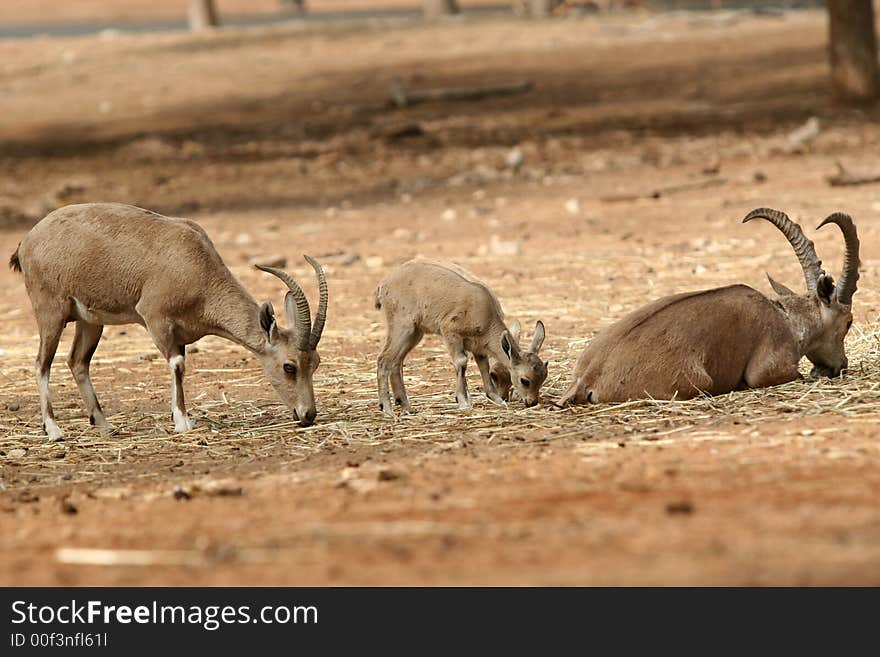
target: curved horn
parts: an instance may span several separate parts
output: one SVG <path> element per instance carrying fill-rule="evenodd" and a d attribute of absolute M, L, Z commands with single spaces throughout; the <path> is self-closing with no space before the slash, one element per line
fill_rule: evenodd
<path fill-rule="evenodd" d="M 813 242 L 805 237 L 801 228 L 797 223 L 792 222 L 786 214 L 780 211 L 768 208 L 758 208 L 750 212 L 743 218 L 742 223 L 758 218 L 766 219 L 780 230 L 789 241 L 801 265 L 808 291 L 816 291 L 819 277 L 824 275 L 821 261 L 817 256 Z"/>
<path fill-rule="evenodd" d="M 256 268 L 280 278 L 290 290 L 285 299 L 285 308 L 288 323 L 294 323 L 297 349 L 304 350 L 308 348 L 311 329 L 310 307 L 307 298 L 300 287 L 291 276 L 282 270 L 258 264 Z M 295 305 L 291 304 L 292 300 Z"/>
<path fill-rule="evenodd" d="M 855 225 L 850 215 L 840 212 L 835 212 L 827 217 L 818 225 L 818 229 L 829 223 L 837 224 L 843 233 L 845 244 L 845 252 L 843 269 L 835 289 L 835 294 L 839 303 L 846 304 L 851 304 L 853 294 L 857 289 L 857 282 L 859 278 L 859 252 L 860 244 Z"/>
<path fill-rule="evenodd" d="M 324 270 L 318 261 L 308 255 L 304 255 L 305 260 L 313 267 L 317 275 L 319 286 L 319 305 L 316 314 L 310 337 L 309 346 L 311 350 L 315 349 L 321 338 L 326 319 L 329 294 Z"/>

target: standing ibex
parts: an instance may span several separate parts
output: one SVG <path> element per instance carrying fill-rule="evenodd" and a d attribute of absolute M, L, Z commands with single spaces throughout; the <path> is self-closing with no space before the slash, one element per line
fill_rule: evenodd
<path fill-rule="evenodd" d="M 616 402 L 639 398 L 686 399 L 703 394 L 721 394 L 742 388 L 770 386 L 798 379 L 798 363 L 804 355 L 814 364 L 812 376 L 838 376 L 848 365 L 843 341 L 852 323 L 851 303 L 859 275 L 859 242 L 852 218 L 844 213 L 833 213 L 818 225 L 837 224 L 843 232 L 846 249 L 843 271 L 837 285 L 824 273 L 812 243 L 784 213 L 764 208 L 747 213 L 743 222 L 763 217 L 782 231 L 794 249 L 804 273 L 808 293 L 799 295 L 770 278 L 770 284 L 780 298 L 772 300 L 748 286 L 738 285 L 665 297 L 642 307 L 598 334 L 587 347 L 576 364 L 573 382 L 557 405 L 576 403 Z"/>
<path fill-rule="evenodd" d="M 67 322 L 76 321 L 76 331 L 68 363 L 79 388 L 92 424 L 106 431 L 111 429 L 98 402 L 89 374 L 89 364 L 106 324 L 143 324 L 170 367 L 172 382 L 172 416 L 177 433 L 193 428 L 185 408 L 183 386 L 185 346 L 210 333 L 231 340 L 259 355 L 265 376 L 302 426 L 312 425 L 316 415 L 312 378 L 320 360 L 316 349 L 325 324 L 328 296 L 325 274 L 317 261 L 305 256 L 319 278 L 320 301 L 313 326 L 307 299 L 295 281 L 283 271 L 263 266 L 259 268 L 280 278 L 289 288 L 285 301 L 286 318 L 293 331 L 278 326 L 271 303 L 258 305 L 224 264 L 205 231 L 191 220 L 166 217 L 131 205 L 97 203 L 66 206 L 47 215 L 25 236 L 10 261 L 11 268 L 22 272 L 41 335 L 36 367 L 44 431 L 55 441 L 63 435 L 54 418 L 49 391 L 49 373 L 61 334 Z"/>
<path fill-rule="evenodd" d="M 403 362 L 407 355 L 420 341 L 425 333 L 440 335 L 446 344 L 457 373 L 456 397 L 460 410 L 472 408 L 465 380 L 469 353 L 473 354 L 482 376 L 484 391 L 489 399 L 498 405 L 507 405 L 494 384 L 503 369 L 506 376 L 506 390 L 511 386 L 528 407 L 538 404 L 540 389 L 547 376 L 547 363 L 538 356 L 545 335 L 544 324 L 538 320 L 529 352 L 521 353 L 518 343 L 504 322 L 504 314 L 498 300 L 487 285 L 462 268 L 452 264 L 416 259 L 403 264 L 386 277 L 376 289 L 375 308 L 384 310 L 387 327 L 386 342 L 378 358 L 377 372 L 380 407 L 386 414 L 393 414 L 389 385 L 389 380 L 396 401 L 404 410 L 411 411 L 403 380 Z M 490 357 L 497 362 L 494 372 L 490 371 Z"/>

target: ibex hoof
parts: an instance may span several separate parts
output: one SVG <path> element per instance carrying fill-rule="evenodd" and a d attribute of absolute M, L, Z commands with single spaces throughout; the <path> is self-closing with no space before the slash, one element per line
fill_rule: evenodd
<path fill-rule="evenodd" d="M 98 426 L 99 433 L 103 436 L 108 436 L 114 434 L 117 430 L 116 426 L 107 422 Z"/>
<path fill-rule="evenodd" d="M 189 431 L 193 429 L 194 425 L 193 421 L 187 416 L 178 417 L 174 418 L 174 429 L 175 433 L 184 433 Z"/>
<path fill-rule="evenodd" d="M 45 432 L 47 436 L 47 442 L 60 442 L 64 440 L 64 435 L 60 428 L 55 423 L 48 424 L 44 423 L 43 427 Z"/>

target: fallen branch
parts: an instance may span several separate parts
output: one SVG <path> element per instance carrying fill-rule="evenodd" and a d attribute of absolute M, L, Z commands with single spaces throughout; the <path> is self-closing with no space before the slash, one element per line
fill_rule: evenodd
<path fill-rule="evenodd" d="M 199 566 L 207 563 L 207 559 L 199 552 L 188 550 L 141 550 L 107 549 L 73 548 L 59 548 L 56 552 L 56 559 L 59 563 L 79 565 L 110 566 Z"/>
<path fill-rule="evenodd" d="M 632 193 L 608 195 L 600 197 L 601 202 L 620 202 L 631 201 L 645 198 L 656 199 L 676 193 L 719 186 L 726 184 L 727 179 L 718 177 L 708 179 L 659 188 L 646 193 Z"/>
<path fill-rule="evenodd" d="M 862 175 L 852 174 L 845 169 L 840 162 L 836 162 L 838 173 L 830 175 L 826 177 L 827 182 L 832 186 L 853 186 L 876 183 L 880 182 L 880 174 Z"/>
<path fill-rule="evenodd" d="M 526 80 L 514 84 L 493 86 L 466 88 L 442 88 L 407 91 L 399 80 L 393 80 L 391 87 L 391 103 L 398 107 L 405 107 L 420 103 L 432 101 L 467 100 L 476 100 L 488 97 L 519 94 L 530 91 L 533 85 L 531 81 Z"/>

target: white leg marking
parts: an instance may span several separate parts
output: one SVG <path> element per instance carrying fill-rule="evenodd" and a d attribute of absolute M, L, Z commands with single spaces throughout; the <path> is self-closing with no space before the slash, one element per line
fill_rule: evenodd
<path fill-rule="evenodd" d="M 51 404 L 49 388 L 49 378 L 48 373 L 42 373 L 38 366 L 37 371 L 37 380 L 40 397 L 42 418 L 45 430 L 48 436 L 49 441 L 58 441 L 63 439 L 63 433 L 53 418 L 49 414 L 49 409 Z"/>
<path fill-rule="evenodd" d="M 179 355 L 175 355 L 168 360 L 169 368 L 172 375 L 172 416 L 176 433 L 183 433 L 192 429 L 193 424 L 186 412 L 182 402 L 182 382 L 185 366 L 184 358 Z"/>

